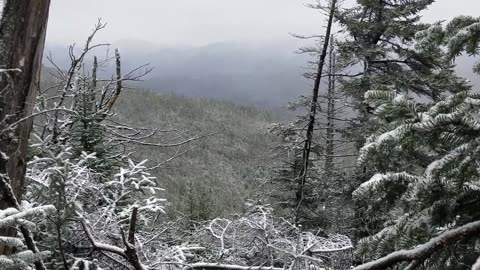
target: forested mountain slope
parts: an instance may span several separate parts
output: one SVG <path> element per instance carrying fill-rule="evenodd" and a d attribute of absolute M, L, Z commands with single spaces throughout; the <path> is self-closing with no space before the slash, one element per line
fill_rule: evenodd
<path fill-rule="evenodd" d="M 180 156 L 153 171 L 159 180 L 159 184 L 167 191 L 165 195 L 168 201 L 170 214 L 177 214 L 177 210 L 194 220 L 203 220 L 216 216 L 235 212 L 241 209 L 245 201 L 258 187 L 257 177 L 262 175 L 261 169 L 268 161 L 270 144 L 273 138 L 265 134 L 266 126 L 275 119 L 271 114 L 251 107 L 237 105 L 231 102 L 199 98 L 184 97 L 171 94 L 160 94 L 146 90 L 130 90 L 125 92 L 119 101 L 116 112 L 120 121 L 137 126 L 164 129 L 176 128 L 185 131 L 185 136 L 208 135 L 183 147 Z M 149 160 L 152 166 L 161 163 L 175 155 L 172 151 L 153 146 L 139 146 L 140 150 L 136 155 Z"/>

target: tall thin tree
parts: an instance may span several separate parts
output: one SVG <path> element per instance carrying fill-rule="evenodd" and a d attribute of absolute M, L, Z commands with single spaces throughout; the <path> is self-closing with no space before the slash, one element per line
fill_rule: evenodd
<path fill-rule="evenodd" d="M 309 160 L 311 151 L 314 130 L 318 108 L 318 102 L 320 85 L 324 67 L 328 51 L 335 12 L 337 0 L 331 0 L 330 4 L 328 22 L 327 21 L 326 31 L 324 39 L 323 47 L 321 52 L 314 84 L 312 97 L 309 112 L 309 117 L 304 145 L 303 149 L 302 160 L 303 165 L 298 177 L 299 179 L 299 184 L 296 193 L 296 199 L 298 203 L 297 208 L 297 214 L 302 205 L 304 197 L 304 190 L 307 179 L 308 171 L 310 164 Z M 299 220 L 298 213 L 295 218 L 297 223 Z"/>
<path fill-rule="evenodd" d="M 336 106 L 335 101 L 336 96 L 335 87 L 335 69 L 336 59 L 334 42 L 333 41 L 334 37 L 332 35 L 331 42 L 329 52 L 328 82 L 327 101 L 327 126 L 326 130 L 325 163 L 325 173 L 327 177 L 331 177 L 335 168 L 334 163 L 335 141 L 335 126 Z"/>

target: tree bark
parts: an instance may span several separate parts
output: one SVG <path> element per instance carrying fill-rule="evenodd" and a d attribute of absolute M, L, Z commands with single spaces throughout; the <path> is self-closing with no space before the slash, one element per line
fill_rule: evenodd
<path fill-rule="evenodd" d="M 0 173 L 6 176 L 18 201 L 21 201 L 22 192 L 24 187 L 24 179 L 26 168 L 26 159 L 28 142 L 34 119 L 24 121 L 8 130 L 10 124 L 14 123 L 19 119 L 29 116 L 32 112 L 39 85 L 39 80 L 50 4 L 50 0 L 5 0 L 3 12 L 0 22 L 0 68 L 5 69 L 14 69 L 19 71 L 12 71 L 2 72 L 0 79 Z M 0 197 L 0 209 L 12 207 L 5 198 Z M 11 252 L 8 248 L 0 245 L 0 254 L 7 254 Z M 11 235 L 16 233 L 12 230 L 0 232 L 4 235 Z"/>

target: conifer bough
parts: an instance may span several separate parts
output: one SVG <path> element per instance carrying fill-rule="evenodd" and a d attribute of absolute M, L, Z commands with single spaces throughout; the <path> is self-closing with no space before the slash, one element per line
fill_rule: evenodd
<path fill-rule="evenodd" d="M 422 265 L 423 262 L 429 258 L 436 252 L 464 239 L 476 236 L 480 233 L 480 221 L 475 222 L 472 222 L 452 230 L 446 232 L 437 237 L 433 238 L 428 242 L 410 250 L 403 250 L 397 251 L 377 260 L 364 264 L 353 269 L 354 270 L 379 270 L 388 269 L 391 267 L 403 262 L 411 262 L 406 269 L 411 270 L 415 269 Z M 473 270 L 480 269 L 478 265 L 477 268 L 473 268 Z"/>

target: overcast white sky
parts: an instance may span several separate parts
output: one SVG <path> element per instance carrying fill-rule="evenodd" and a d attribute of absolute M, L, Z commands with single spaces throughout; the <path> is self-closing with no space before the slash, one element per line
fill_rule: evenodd
<path fill-rule="evenodd" d="M 259 45 L 273 44 L 277 42 L 290 40 L 289 32 L 298 33 L 318 33 L 318 27 L 322 25 L 323 18 L 315 11 L 307 8 L 303 5 L 310 0 L 126 0 L 52 0 L 47 39 L 49 44 L 69 44 L 74 41 L 83 41 L 88 34 L 99 17 L 108 23 L 108 27 L 98 37 L 98 41 L 139 40 L 164 46 L 199 46 L 211 43 L 229 41 Z M 425 19 L 429 21 L 451 18 L 460 14 L 480 16 L 480 0 L 438 0 L 425 15 Z"/>

